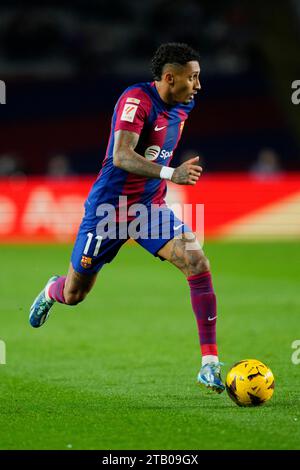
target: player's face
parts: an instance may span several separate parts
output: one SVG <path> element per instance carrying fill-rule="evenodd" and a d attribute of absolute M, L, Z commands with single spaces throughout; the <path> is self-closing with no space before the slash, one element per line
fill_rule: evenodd
<path fill-rule="evenodd" d="M 173 76 L 174 80 L 172 88 L 172 96 L 174 103 L 182 103 L 187 104 L 191 102 L 194 98 L 195 94 L 201 89 L 199 78 L 200 72 L 200 67 L 198 61 L 189 61 L 182 67 L 175 72 Z"/>

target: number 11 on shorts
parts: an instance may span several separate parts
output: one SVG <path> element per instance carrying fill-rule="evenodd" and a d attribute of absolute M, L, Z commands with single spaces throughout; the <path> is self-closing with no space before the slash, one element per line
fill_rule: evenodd
<path fill-rule="evenodd" d="M 103 238 L 102 236 L 98 235 L 95 238 L 97 241 L 93 254 L 94 257 L 98 255 Z M 83 253 L 85 255 L 87 255 L 93 238 L 93 233 L 88 233 L 87 236 L 87 240 Z"/>

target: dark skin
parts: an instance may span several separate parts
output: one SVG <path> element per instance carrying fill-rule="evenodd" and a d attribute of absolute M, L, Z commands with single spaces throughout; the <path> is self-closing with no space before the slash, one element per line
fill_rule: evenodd
<path fill-rule="evenodd" d="M 131 173 L 152 178 L 160 178 L 160 172 L 162 167 L 163 166 L 147 160 L 136 152 L 135 151 L 139 138 L 137 133 L 121 130 L 115 132 L 115 138 L 114 153 L 113 157 L 115 166 Z M 195 185 L 200 177 L 201 176 L 202 168 L 196 164 L 200 157 L 196 157 L 189 160 L 176 168 L 171 179 L 174 183 L 181 184 Z"/>
<path fill-rule="evenodd" d="M 174 105 L 181 103 L 187 104 L 194 99 L 194 95 L 201 89 L 199 78 L 200 70 L 198 61 L 189 61 L 185 65 L 167 64 L 163 68 L 161 80 L 155 81 L 155 85 L 162 100 L 167 104 Z M 192 233 L 187 233 L 178 238 L 171 239 L 157 254 L 179 268 L 185 276 L 189 276 L 209 271 L 209 263 L 202 250 L 196 240 L 196 236 Z M 160 178 L 161 165 L 147 160 L 135 151 L 140 136 L 133 132 L 120 130 L 115 133 L 115 141 L 113 157 L 113 162 L 115 166 L 131 173 L 151 178 Z M 81 274 L 75 271 L 70 263 L 64 290 L 64 296 L 67 304 L 74 305 L 82 301 L 92 288 L 96 280 L 97 274 Z M 182 185 L 196 185 L 202 173 L 202 169 L 197 163 L 200 158 L 196 156 L 177 167 L 172 176 L 172 182 Z"/>

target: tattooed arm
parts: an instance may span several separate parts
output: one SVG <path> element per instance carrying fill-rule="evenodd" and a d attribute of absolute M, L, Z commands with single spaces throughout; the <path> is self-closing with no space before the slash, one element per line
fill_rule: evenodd
<path fill-rule="evenodd" d="M 160 173 L 163 166 L 147 160 L 136 152 L 135 151 L 139 137 L 138 133 L 122 130 L 115 131 L 115 139 L 113 155 L 113 162 L 115 166 L 128 172 L 143 176 L 150 178 L 160 178 Z M 195 163 L 199 160 L 199 157 L 194 157 L 176 168 L 172 176 L 172 182 L 179 184 L 195 185 L 199 178 L 202 172 L 202 168 Z"/>
<path fill-rule="evenodd" d="M 152 178 L 160 178 L 160 173 L 162 166 L 151 162 L 135 152 L 135 148 L 137 145 L 139 139 L 139 135 L 137 133 L 123 130 L 119 130 L 115 132 L 115 139 L 113 157 L 113 162 L 115 166 L 131 173 Z"/>

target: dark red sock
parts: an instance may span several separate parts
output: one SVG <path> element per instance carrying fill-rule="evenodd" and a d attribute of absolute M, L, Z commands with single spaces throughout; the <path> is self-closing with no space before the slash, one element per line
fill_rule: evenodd
<path fill-rule="evenodd" d="M 202 355 L 211 355 L 218 356 L 216 341 L 216 320 L 217 316 L 216 303 L 216 297 L 214 291 L 210 272 L 207 272 L 190 276 L 187 279 L 189 283 L 191 291 L 191 302 L 196 317 Z"/>
<path fill-rule="evenodd" d="M 49 289 L 48 294 L 51 299 L 55 300 L 60 303 L 66 303 L 64 297 L 63 293 L 65 284 L 66 277 L 64 276 L 60 276 L 55 282 L 51 284 Z"/>

